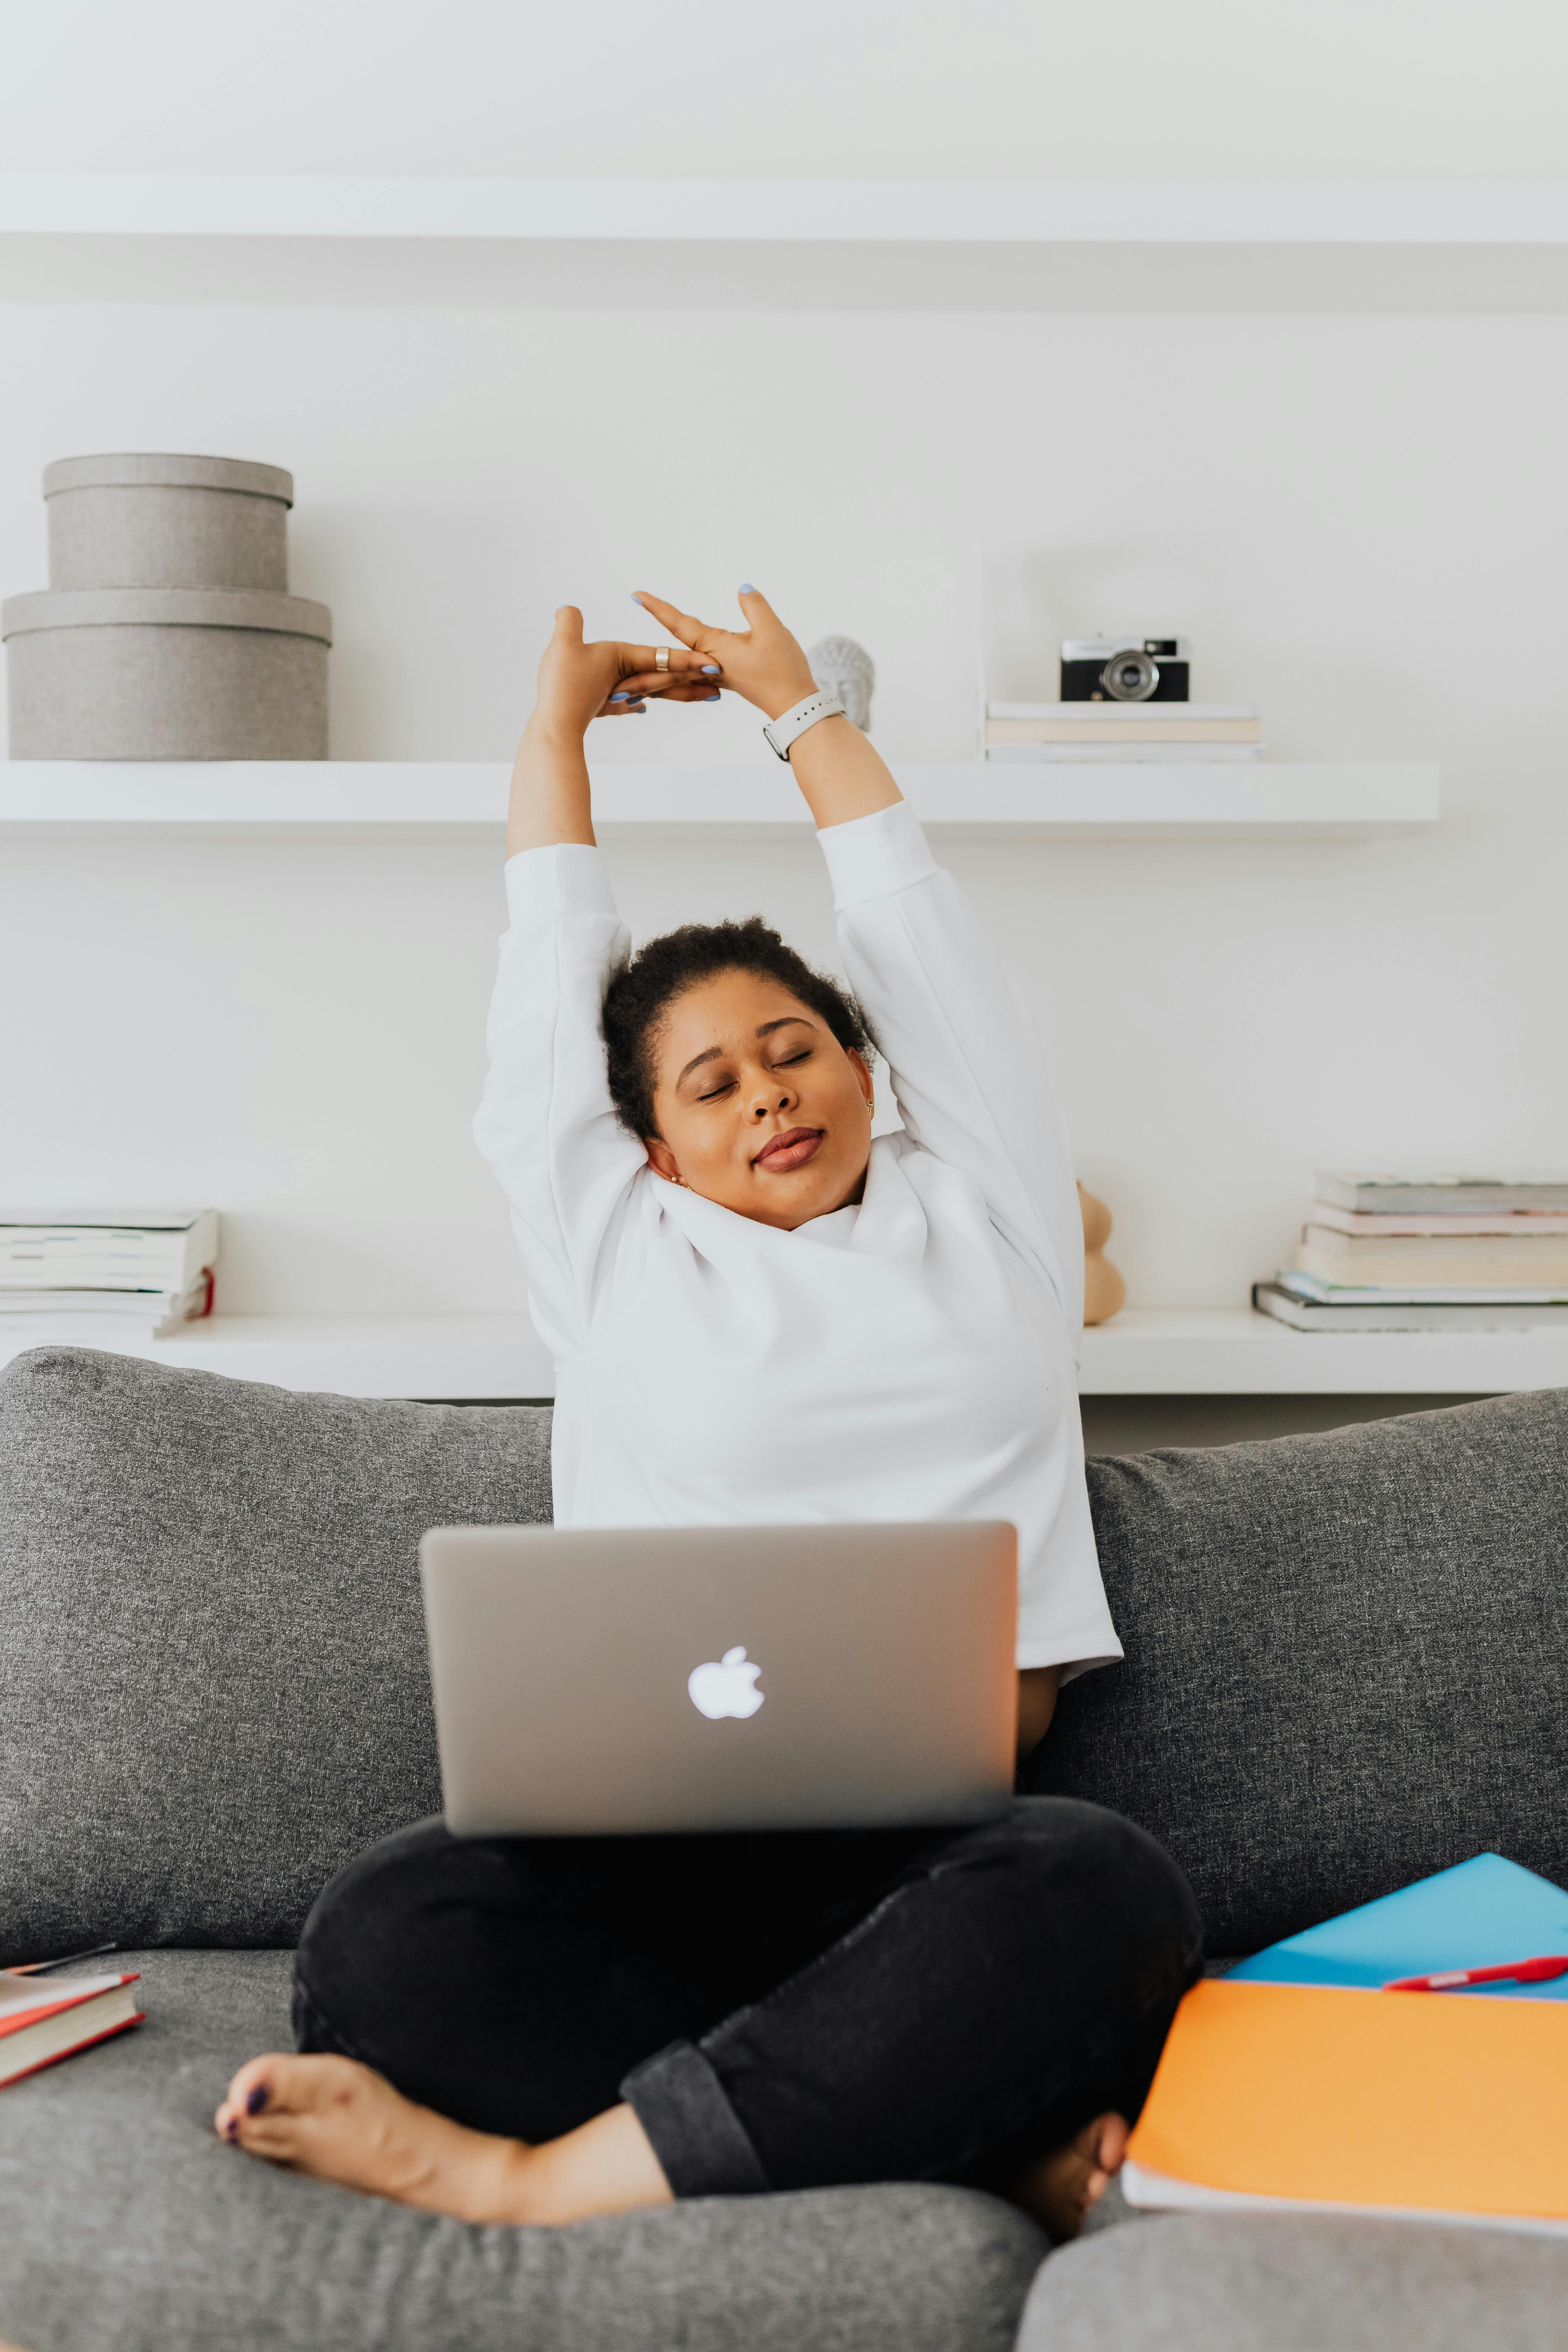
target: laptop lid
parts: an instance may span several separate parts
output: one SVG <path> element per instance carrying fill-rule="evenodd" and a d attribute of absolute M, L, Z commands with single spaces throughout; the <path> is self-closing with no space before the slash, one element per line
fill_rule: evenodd
<path fill-rule="evenodd" d="M 978 1522 L 639 1530 L 474 1527 L 431 1530 L 421 1542 L 421 1562 L 446 1819 L 457 1835 L 579 1834 L 965 1822 L 999 1812 L 1012 1797 L 1016 1730 L 1016 1535 L 1009 1523 Z"/>

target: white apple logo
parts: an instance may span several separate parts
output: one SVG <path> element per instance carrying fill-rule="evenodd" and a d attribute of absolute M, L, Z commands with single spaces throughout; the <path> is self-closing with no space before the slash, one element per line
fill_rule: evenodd
<path fill-rule="evenodd" d="M 728 1649 L 721 1661 L 700 1664 L 689 1676 L 688 1688 L 692 1703 L 709 1719 L 752 1717 L 763 1704 L 764 1695 L 753 1685 L 763 1668 L 757 1664 L 747 1661 L 744 1644 Z"/>

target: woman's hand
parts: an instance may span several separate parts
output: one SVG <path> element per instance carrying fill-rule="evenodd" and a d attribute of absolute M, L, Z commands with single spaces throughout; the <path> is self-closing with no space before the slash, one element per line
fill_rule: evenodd
<path fill-rule="evenodd" d="M 635 599 L 679 641 L 690 658 L 720 665 L 719 684 L 739 694 L 773 720 L 817 690 L 801 647 L 758 592 L 747 585 L 738 594 L 749 627 L 741 633 L 717 629 L 641 591 Z M 790 768 L 819 828 L 840 824 L 879 811 L 902 798 L 892 775 L 865 736 L 843 714 L 823 718 L 798 738 L 789 751 Z M 650 674 L 639 673 L 625 680 L 627 688 L 637 693 L 652 687 Z"/>
<path fill-rule="evenodd" d="M 718 664 L 721 683 L 763 711 L 766 719 L 775 719 L 816 689 L 803 649 L 759 592 L 746 585 L 737 596 L 748 625 L 743 631 L 727 631 L 706 624 L 646 592 L 637 592 L 635 600 L 685 648 L 687 661 Z M 649 669 L 626 677 L 625 685 L 635 693 L 657 690 L 659 676 Z M 682 661 L 682 655 L 671 654 L 671 669 Z"/>
<path fill-rule="evenodd" d="M 594 717 L 622 715 L 646 708 L 646 696 L 652 693 L 674 701 L 715 698 L 717 662 L 711 655 L 684 650 L 669 653 L 668 670 L 654 670 L 655 648 L 615 641 L 584 642 L 581 611 L 570 606 L 558 609 L 553 633 L 540 664 L 536 706 L 529 727 L 545 734 L 581 738 Z"/>
<path fill-rule="evenodd" d="M 612 641 L 584 642 L 581 611 L 570 606 L 558 609 L 553 632 L 540 665 L 536 702 L 514 761 L 508 828 L 508 857 L 542 845 L 593 843 L 590 782 L 583 746 L 587 727 L 595 718 L 645 710 L 649 693 L 678 702 L 717 698 L 717 665 L 709 654 L 686 650 L 669 654 L 668 669 L 656 671 L 654 647 Z"/>
<path fill-rule="evenodd" d="M 635 600 L 679 642 L 663 670 L 656 667 L 654 647 L 612 642 L 584 643 L 578 609 L 563 607 L 539 670 L 539 697 L 514 764 L 507 855 L 553 844 L 593 844 L 590 784 L 582 743 L 593 718 L 645 709 L 649 697 L 676 701 L 713 700 L 721 686 L 732 689 L 773 719 L 816 690 L 803 650 L 761 594 L 746 586 L 739 597 L 749 626 L 743 631 L 719 630 L 643 592 Z M 895 803 L 901 796 L 890 772 L 861 732 L 841 715 L 823 719 L 791 747 L 790 767 L 819 828 L 849 822 Z"/>
<path fill-rule="evenodd" d="M 1044 1739 L 1053 1717 L 1062 1678 L 1060 1666 L 1020 1670 L 1018 1674 L 1018 1727 L 1017 1754 L 1020 1763 Z"/>

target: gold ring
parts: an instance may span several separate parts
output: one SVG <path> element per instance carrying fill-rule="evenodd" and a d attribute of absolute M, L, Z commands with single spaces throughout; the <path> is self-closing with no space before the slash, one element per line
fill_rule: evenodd
<path fill-rule="evenodd" d="M 670 664 L 670 649 L 666 646 L 661 646 L 656 650 L 655 660 L 655 668 L 661 673 L 668 671 Z"/>

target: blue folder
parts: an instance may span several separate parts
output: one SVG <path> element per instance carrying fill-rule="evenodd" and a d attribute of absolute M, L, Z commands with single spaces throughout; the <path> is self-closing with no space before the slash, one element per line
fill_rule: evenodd
<path fill-rule="evenodd" d="M 1548 1954 L 1568 1954 L 1568 1891 L 1495 1853 L 1485 1853 L 1268 1948 L 1228 1972 L 1227 1980 L 1321 1986 L 1378 1987 L 1393 1979 L 1448 1969 L 1499 1965 Z M 1567 1976 L 1531 1985 L 1492 1984 L 1447 1997 L 1544 1998 L 1568 2001 Z"/>

